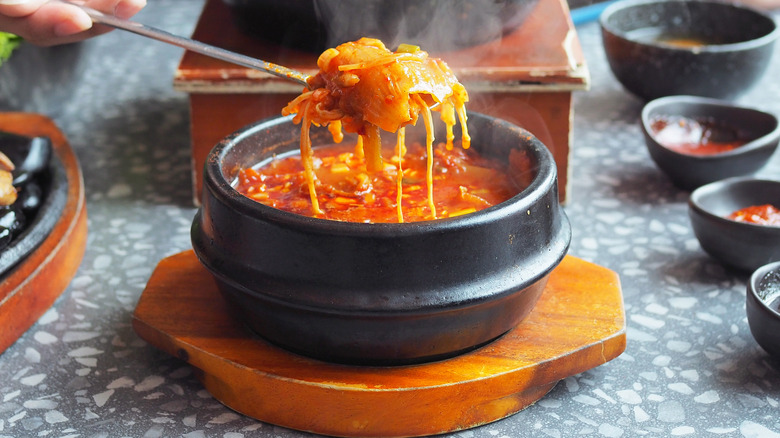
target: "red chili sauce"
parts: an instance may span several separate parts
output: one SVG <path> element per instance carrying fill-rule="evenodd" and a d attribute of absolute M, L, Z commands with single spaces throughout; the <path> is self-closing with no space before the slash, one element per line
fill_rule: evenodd
<path fill-rule="evenodd" d="M 780 210 L 769 203 L 764 205 L 757 205 L 744 208 L 734 212 L 729 215 L 728 218 L 737 221 L 761 225 L 780 226 Z"/>
<path fill-rule="evenodd" d="M 391 150 L 384 151 L 383 156 L 394 158 L 386 160 L 384 171 L 367 173 L 363 157 L 357 153 L 354 145 L 332 145 L 314 148 L 314 161 L 318 200 L 325 219 L 353 222 L 380 223 L 399 222 L 397 208 L 397 160 Z M 507 165 L 491 158 L 481 156 L 472 148 L 466 150 L 456 147 L 449 151 L 440 143 L 434 149 L 433 196 L 437 218 L 451 217 L 478 211 L 507 200 L 527 186 L 533 177 L 529 160 L 522 152 L 514 150 L 510 157 L 513 177 L 508 172 Z M 276 158 L 261 166 L 245 169 L 240 172 L 236 188 L 241 193 L 261 203 L 281 210 L 313 217 L 311 201 L 299 153 Z M 404 222 L 432 220 L 428 205 L 426 176 L 426 148 L 417 142 L 409 145 L 402 161 L 402 208 Z"/>
<path fill-rule="evenodd" d="M 731 127 L 716 123 L 710 120 L 698 120 L 685 117 L 673 116 L 656 116 L 651 119 L 651 132 L 656 141 L 669 149 L 683 154 L 694 155 L 708 155 L 721 153 L 735 149 L 747 143 L 746 139 Z"/>

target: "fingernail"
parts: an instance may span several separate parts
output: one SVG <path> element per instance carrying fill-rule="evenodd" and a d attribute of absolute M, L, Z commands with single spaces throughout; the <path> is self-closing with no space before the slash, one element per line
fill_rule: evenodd
<path fill-rule="evenodd" d="M 68 36 L 82 32 L 87 30 L 91 28 L 93 22 L 88 16 L 84 15 L 84 17 L 79 17 L 74 20 L 70 20 L 62 22 L 55 26 L 54 31 L 57 36 Z"/>
<path fill-rule="evenodd" d="M 119 2 L 116 6 L 114 10 L 114 15 L 117 17 L 127 19 L 132 17 L 139 9 L 143 8 L 146 4 L 146 0 L 137 0 L 133 2 L 125 1 Z"/>

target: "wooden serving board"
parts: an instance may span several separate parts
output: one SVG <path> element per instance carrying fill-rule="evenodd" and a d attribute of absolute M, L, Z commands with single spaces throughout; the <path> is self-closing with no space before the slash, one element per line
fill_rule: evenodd
<path fill-rule="evenodd" d="M 48 310 L 67 287 L 78 269 L 85 251 L 87 234 L 87 216 L 82 175 L 79 164 L 64 135 L 50 119 L 39 114 L 23 113 L 0 113 L 0 130 L 27 136 L 44 136 L 50 138 L 55 156 L 63 163 L 68 183 L 67 201 L 60 218 L 48 236 L 35 250 L 9 271 L 0 280 L 0 354 L 11 345 Z"/>
<path fill-rule="evenodd" d="M 562 379 L 600 365 L 620 355 L 625 349 L 625 319 L 619 277 L 612 271 L 568 255 L 553 272 L 543 295 L 530 316 L 516 328 L 487 346 L 451 359 L 417 365 L 392 367 L 372 367 L 337 365 L 303 357 L 274 346 L 251 334 L 233 318 L 212 277 L 201 265 L 191 250 L 163 259 L 153 273 L 134 312 L 133 327 L 139 335 L 154 346 L 199 368 L 199 378 L 210 393 L 228 407 L 262 421 L 294 429 L 328 435 L 354 437 L 394 437 L 431 435 L 471 428 L 512 415 L 541 398 Z"/>

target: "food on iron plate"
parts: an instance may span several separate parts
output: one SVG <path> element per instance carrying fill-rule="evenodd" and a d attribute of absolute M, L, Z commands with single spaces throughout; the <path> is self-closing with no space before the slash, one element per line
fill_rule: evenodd
<path fill-rule="evenodd" d="M 447 128 L 446 148 L 452 149 L 454 139 L 453 128 L 458 118 L 462 127 L 461 145 L 466 150 L 470 145 L 465 107 L 468 97 L 467 91 L 444 61 L 431 57 L 417 46 L 402 45 L 393 53 L 378 39 L 363 38 L 325 50 L 318 59 L 319 72 L 308 80 L 308 87 L 282 110 L 283 115 L 295 114 L 293 121 L 301 124 L 300 150 L 312 211 L 315 216 L 323 216 L 317 197 L 317 173 L 314 167 L 312 146 L 309 134 L 311 125 L 327 126 L 337 144 L 343 140 L 343 131 L 358 134 L 356 149 L 364 161 L 367 173 L 385 172 L 389 165 L 395 167 L 397 186 L 396 204 L 398 221 L 403 222 L 402 203 L 403 156 L 406 152 L 405 127 L 416 124 L 421 113 L 426 131 L 426 175 L 427 201 L 430 219 L 437 218 L 433 195 L 433 154 L 434 132 L 431 111 L 438 111 Z M 381 130 L 396 134 L 395 159 L 391 161 L 382 156 Z"/>
<path fill-rule="evenodd" d="M 31 138 L 0 132 L 0 188 L 0 251 L 9 246 L 25 229 L 34 219 L 43 200 L 43 193 L 40 176 L 48 167 L 52 151 L 51 143 L 43 137 Z"/>
<path fill-rule="evenodd" d="M 17 191 L 13 184 L 13 171 L 15 167 L 11 160 L 4 154 L 0 151 L 0 251 L 10 244 L 16 231 L 21 228 L 22 224 L 19 219 L 16 209 L 11 206 L 16 202 L 18 196 Z"/>
<path fill-rule="evenodd" d="M 11 160 L 4 154 L 0 151 L 0 206 L 7 206 L 13 204 L 17 198 L 17 191 L 13 184 L 13 175 L 12 173 L 15 167 Z"/>

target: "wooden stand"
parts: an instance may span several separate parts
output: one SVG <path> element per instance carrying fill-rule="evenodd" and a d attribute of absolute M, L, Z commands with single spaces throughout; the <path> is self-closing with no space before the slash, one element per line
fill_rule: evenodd
<path fill-rule="evenodd" d="M 82 176 L 77 159 L 70 148 L 64 135 L 51 120 L 41 115 L 24 113 L 0 113 L 0 130 L 27 136 L 44 136 L 50 138 L 54 147 L 54 154 L 64 165 L 68 182 L 67 202 L 60 218 L 49 235 L 36 250 L 9 271 L 0 281 L 0 353 L 14 343 L 29 327 L 33 325 L 61 294 L 66 289 L 81 263 L 86 246 L 87 228 L 87 217 Z"/>
<path fill-rule="evenodd" d="M 468 89 L 471 98 L 467 109 L 502 118 L 528 129 L 551 150 L 557 163 L 561 202 L 566 200 L 573 115 L 572 91 L 588 89 L 589 75 L 565 0 L 541 0 L 529 17 L 518 29 L 499 40 L 458 51 L 431 54 L 446 61 Z M 223 137 L 251 123 L 268 117 L 280 115 L 281 109 L 301 91 L 301 87 L 265 73 L 230 64 L 192 52 L 185 52 L 175 74 L 174 88 L 190 94 L 193 185 L 196 203 L 200 200 L 202 170 L 207 154 Z M 222 0 L 208 0 L 193 34 L 193 39 L 309 73 L 315 73 L 317 54 L 280 47 L 241 33 L 234 25 L 229 9 Z"/>
<path fill-rule="evenodd" d="M 259 420 L 294 429 L 335 436 L 390 437 L 431 435 L 471 428 L 512 415 L 541 398 L 562 379 L 600 365 L 620 355 L 625 349 L 625 318 L 618 275 L 611 271 L 568 255 L 552 273 L 545 291 L 529 317 L 516 328 L 485 347 L 451 359 L 412 366 L 386 367 L 363 367 L 331 364 L 300 356 L 274 346 L 251 334 L 233 318 L 212 277 L 200 264 L 191 250 L 163 259 L 153 273 L 134 312 L 133 325 L 138 334 L 154 346 L 189 363 L 200 370 L 199 377 L 208 391 L 228 407 Z"/>

